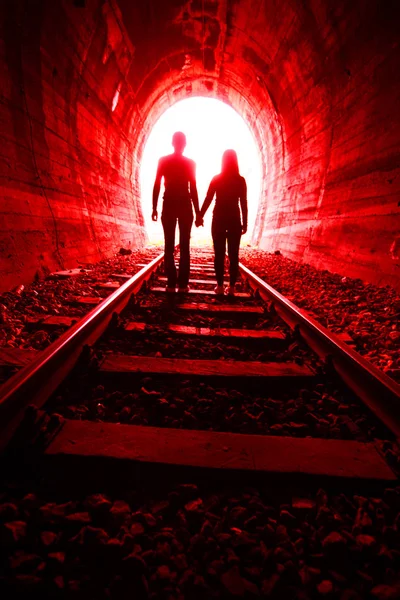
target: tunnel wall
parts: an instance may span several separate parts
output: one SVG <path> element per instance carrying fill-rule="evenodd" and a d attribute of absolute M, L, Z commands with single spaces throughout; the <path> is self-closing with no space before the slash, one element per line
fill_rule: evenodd
<path fill-rule="evenodd" d="M 261 218 L 253 239 L 261 248 L 271 251 L 279 249 L 285 255 L 332 271 L 380 284 L 390 284 L 400 289 L 400 261 L 390 249 L 400 235 L 400 90 L 399 69 L 400 61 L 398 27 L 400 7 L 394 2 L 371 2 L 355 1 L 289 3 L 285 4 L 285 19 L 279 20 L 272 2 L 263 4 L 270 9 L 258 14 L 258 26 L 264 33 L 265 38 L 281 40 L 274 49 L 268 48 L 262 57 L 268 74 L 265 80 L 284 126 L 282 150 L 284 157 L 282 168 L 272 179 L 266 172 L 266 192 L 261 202 Z"/>
<path fill-rule="evenodd" d="M 132 146 L 124 126 L 128 108 L 125 100 L 129 92 L 125 79 L 132 57 L 132 46 L 124 31 L 118 14 L 110 4 L 96 1 L 84 3 L 70 1 L 56 2 L 37 0 L 26 2 L 10 0 L 2 4 L 0 11 L 1 29 L 0 52 L 0 120 L 1 124 L 0 167 L 1 178 L 0 235 L 0 290 L 6 290 L 39 274 L 97 260 L 108 255 L 122 245 L 130 248 L 142 245 L 145 240 L 142 215 L 131 184 Z M 119 90 L 118 104 L 112 108 Z"/>

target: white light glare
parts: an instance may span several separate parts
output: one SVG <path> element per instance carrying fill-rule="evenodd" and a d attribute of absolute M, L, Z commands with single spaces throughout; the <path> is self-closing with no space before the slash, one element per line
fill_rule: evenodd
<path fill-rule="evenodd" d="M 253 228 L 260 196 L 261 169 L 259 152 L 255 141 L 247 125 L 237 112 L 228 105 L 218 100 L 208 98 L 194 97 L 177 103 L 163 113 L 152 129 L 144 149 L 141 167 L 141 189 L 142 205 L 148 237 L 151 243 L 161 243 L 163 239 L 163 231 L 160 223 L 163 189 L 161 191 L 158 205 L 159 219 L 155 224 L 151 219 L 152 203 L 152 191 L 159 158 L 173 152 L 171 142 L 174 131 L 183 131 L 188 139 L 184 155 L 194 160 L 197 167 L 197 184 L 200 206 L 203 202 L 212 177 L 220 172 L 222 155 L 226 149 L 233 149 L 237 152 L 240 172 L 246 179 L 248 190 L 248 200 L 249 214 L 247 235 L 242 237 L 242 243 L 248 242 Z M 211 221 L 214 202 L 205 216 L 204 227 L 196 228 L 193 224 L 192 235 L 192 244 L 211 244 Z"/>

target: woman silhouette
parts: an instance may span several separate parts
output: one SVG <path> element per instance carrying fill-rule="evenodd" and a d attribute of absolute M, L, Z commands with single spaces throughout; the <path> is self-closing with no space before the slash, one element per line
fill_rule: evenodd
<path fill-rule="evenodd" d="M 230 284 L 228 290 L 228 295 L 234 295 L 235 285 L 238 274 L 239 250 L 241 235 L 247 232 L 247 188 L 245 179 L 239 173 L 237 154 L 234 150 L 226 150 L 223 155 L 221 172 L 212 179 L 205 199 L 196 222 L 196 226 L 203 225 L 203 218 L 215 195 L 216 199 L 213 215 L 212 226 L 212 234 L 214 249 L 214 264 L 217 283 L 215 290 L 216 294 L 225 294 L 223 285 L 226 245 L 228 246 Z"/>

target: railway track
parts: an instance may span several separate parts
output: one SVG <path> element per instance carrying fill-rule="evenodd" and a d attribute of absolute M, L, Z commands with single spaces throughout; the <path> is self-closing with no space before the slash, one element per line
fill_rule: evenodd
<path fill-rule="evenodd" d="M 66 322 L 67 329 L 51 346 L 34 356 L 0 387 L 0 417 L 3 475 L 0 490 L 0 595 L 5 598 L 118 598 L 200 600 L 246 598 L 337 598 L 341 600 L 398 598 L 400 555 L 398 534 L 400 491 L 398 484 L 396 388 L 352 351 L 349 338 L 335 338 L 242 266 L 240 292 L 235 298 L 217 298 L 213 293 L 212 254 L 193 251 L 191 294 L 166 296 L 161 254 L 132 277 L 127 272 L 107 297 L 76 323 Z"/>
<path fill-rule="evenodd" d="M 161 254 L 132 277 L 125 273 L 123 283 L 89 313 L 0 387 L 1 443 L 6 455 L 36 450 L 35 456 L 50 464 L 64 464 L 64 473 L 94 465 L 128 465 L 165 473 L 183 470 L 229 477 L 300 476 L 356 481 L 395 482 L 398 474 L 384 453 L 400 435 L 400 387 L 364 360 L 342 338 L 334 336 L 242 265 L 240 290 L 234 298 L 217 298 L 213 292 L 213 273 L 211 252 L 194 252 L 190 294 L 166 296 Z"/>

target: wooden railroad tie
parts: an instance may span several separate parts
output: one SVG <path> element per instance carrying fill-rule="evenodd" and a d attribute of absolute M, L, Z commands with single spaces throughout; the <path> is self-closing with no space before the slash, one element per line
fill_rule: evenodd
<path fill-rule="evenodd" d="M 195 279 L 189 278 L 189 283 L 201 285 L 216 285 L 216 281 L 214 277 L 214 279 Z M 167 277 L 158 277 L 158 281 L 167 283 Z"/>
<path fill-rule="evenodd" d="M 193 295 L 199 295 L 216 297 L 216 293 L 212 290 L 194 289 L 189 289 L 189 292 L 186 292 L 186 294 Z M 152 287 L 149 292 L 156 293 L 161 293 L 165 295 L 166 291 L 164 287 Z M 235 297 L 243 299 L 250 299 L 253 297 L 248 293 L 235 293 Z"/>
<path fill-rule="evenodd" d="M 115 282 L 111 282 L 107 281 L 109 282 L 99 282 L 94 285 L 95 288 L 97 289 L 106 290 L 110 290 L 112 291 L 120 288 L 120 283 Z"/>
<path fill-rule="evenodd" d="M 299 379 L 314 377 L 313 371 L 308 367 L 296 363 L 276 362 L 262 363 L 264 362 L 248 361 L 208 360 L 165 358 L 159 358 L 144 356 L 108 354 L 100 364 L 100 372 L 107 373 L 117 373 L 121 375 L 146 374 L 155 374 L 212 377 L 259 378 L 274 379 L 301 378 Z"/>
<path fill-rule="evenodd" d="M 214 274 L 215 274 L 215 270 L 213 265 L 206 266 L 195 264 L 191 264 L 190 267 L 190 271 L 196 272 L 210 272 Z M 179 266 L 180 265 L 176 264 L 176 268 L 179 268 Z"/>
<path fill-rule="evenodd" d="M 170 332 L 185 336 L 198 336 L 222 338 L 232 338 L 260 340 L 279 342 L 285 342 L 286 338 L 281 332 L 272 330 L 235 329 L 233 328 L 218 328 L 198 327 L 170 324 L 167 327 Z M 125 331 L 130 332 L 141 332 L 158 330 L 156 326 L 149 325 L 143 322 L 129 322 L 125 327 Z"/>
<path fill-rule="evenodd" d="M 120 279 L 124 281 L 126 281 L 133 277 L 134 273 L 113 273 L 111 276 L 111 278 L 116 279 Z"/>
<path fill-rule="evenodd" d="M 266 474 L 284 474 L 290 477 L 298 475 L 361 480 L 396 481 L 396 476 L 385 462 L 373 444 L 344 440 L 268 436 L 163 428 L 72 420 L 67 420 L 60 432 L 50 444 L 45 453 L 46 457 L 75 460 L 77 467 L 87 468 L 86 461 L 111 461 L 111 470 L 117 462 L 125 464 L 134 463 L 142 466 L 183 467 L 225 473 L 233 471 Z M 72 469 L 64 469 L 63 473 L 76 472 Z"/>
<path fill-rule="evenodd" d="M 28 317 L 25 323 L 26 329 L 34 329 L 55 330 L 61 328 L 69 328 L 81 318 L 78 316 L 74 317 L 62 316 L 51 316 L 47 317 L 40 316 L 42 317 Z"/>
<path fill-rule="evenodd" d="M 239 306 L 230 304 L 208 303 L 181 303 L 177 302 L 174 308 L 185 311 L 211 313 L 209 312 L 226 313 L 234 313 L 244 317 L 244 318 L 249 315 L 264 315 L 264 308 L 260 306 Z"/>
<path fill-rule="evenodd" d="M 49 279 L 53 278 L 66 279 L 84 275 L 90 273 L 90 271 L 86 269 L 79 268 L 75 268 L 73 269 L 60 271 L 51 273 L 47 278 Z"/>
<path fill-rule="evenodd" d="M 94 306 L 100 303 L 104 300 L 104 298 L 95 296 L 75 296 L 68 299 L 66 299 L 66 303 L 70 304 L 85 305 L 89 305 Z"/>
<path fill-rule="evenodd" d="M 13 368 L 17 367 L 20 368 L 25 366 L 37 357 L 39 351 L 34 350 L 30 350 L 8 347 L 2 347 L 0 350 L 0 368 Z"/>

